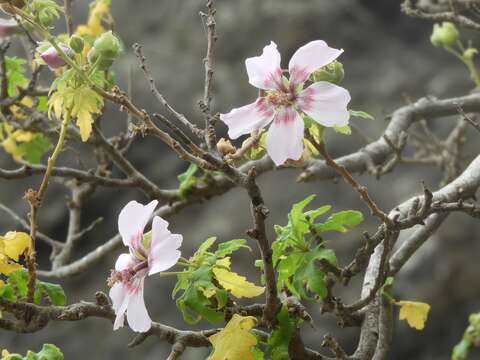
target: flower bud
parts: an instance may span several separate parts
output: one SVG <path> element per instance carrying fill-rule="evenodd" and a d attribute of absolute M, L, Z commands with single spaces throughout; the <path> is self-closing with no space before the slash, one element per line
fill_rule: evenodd
<path fill-rule="evenodd" d="M 437 47 L 454 45 L 459 39 L 459 33 L 454 24 L 450 22 L 444 22 L 441 24 L 434 24 L 433 31 L 431 35 L 430 40 L 433 45 Z"/>
<path fill-rule="evenodd" d="M 54 70 L 59 68 L 65 65 L 65 61 L 60 57 L 56 49 L 52 46 L 51 46 L 40 54 L 40 58 L 46 63 L 51 70 Z M 72 54 L 71 53 L 71 49 L 64 45 L 60 45 L 60 48 L 68 55 Z"/>
<path fill-rule="evenodd" d="M 472 60 L 474 56 L 478 53 L 478 50 L 474 48 L 468 48 L 464 51 L 463 56 L 464 58 L 468 60 Z"/>
<path fill-rule="evenodd" d="M 314 82 L 324 81 L 336 84 L 339 84 L 343 80 L 344 76 L 344 71 L 343 64 L 336 60 L 316 71 L 312 74 L 311 79 Z"/>
<path fill-rule="evenodd" d="M 70 48 L 76 53 L 82 53 L 82 52 L 84 48 L 84 41 L 80 36 L 76 35 L 72 35 L 70 39 L 69 44 Z"/>
<path fill-rule="evenodd" d="M 121 52 L 122 47 L 117 37 L 113 35 L 112 31 L 108 31 L 99 36 L 94 42 L 93 48 L 97 51 L 98 55 L 105 59 L 109 59 L 114 60 Z"/>
<path fill-rule="evenodd" d="M 219 153 L 222 157 L 226 155 L 235 153 L 236 152 L 236 148 L 234 147 L 230 141 L 223 138 L 221 138 L 218 142 L 216 146 Z"/>
<path fill-rule="evenodd" d="M 8 37 L 17 33 L 20 32 L 20 28 L 16 20 L 12 18 L 10 19 L 0 19 L 0 38 Z"/>
<path fill-rule="evenodd" d="M 88 61 L 91 66 L 92 64 L 92 66 L 96 64 L 97 69 L 100 70 L 108 70 L 109 66 L 110 68 L 115 60 L 111 59 L 100 57 L 98 53 L 95 48 L 91 48 L 88 53 L 87 56 Z"/>

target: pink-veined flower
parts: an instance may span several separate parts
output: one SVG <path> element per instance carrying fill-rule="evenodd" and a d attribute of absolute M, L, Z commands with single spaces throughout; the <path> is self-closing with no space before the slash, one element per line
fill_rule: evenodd
<path fill-rule="evenodd" d="M 289 78 L 284 77 L 281 67 L 281 57 L 274 42 L 264 47 L 262 55 L 246 59 L 245 63 L 250 84 L 261 90 L 261 95 L 254 103 L 232 110 L 226 114 L 221 114 L 220 118 L 229 128 L 228 134 L 230 138 L 235 139 L 240 136 L 265 127 L 272 122 L 266 136 L 267 152 L 276 165 L 282 165 L 287 159 L 298 160 L 302 156 L 303 150 L 304 124 L 302 115 L 306 114 L 321 125 L 328 127 L 341 127 L 348 124 L 349 114 L 347 106 L 350 100 L 349 92 L 345 89 L 334 84 L 322 81 L 316 82 L 304 89 L 304 84 L 314 71 L 330 63 L 338 57 L 343 51 L 329 47 L 324 41 L 317 40 L 300 47 L 291 58 L 288 66 Z"/>
<path fill-rule="evenodd" d="M 178 234 L 172 234 L 168 229 L 168 222 L 156 215 L 153 219 L 151 232 L 144 235 L 144 229 L 159 201 L 153 200 L 148 205 L 143 205 L 135 201 L 130 201 L 121 211 L 118 220 L 119 233 L 125 246 L 129 247 L 129 253 L 121 254 L 117 260 L 109 281 L 111 288 L 109 293 L 116 316 L 114 324 L 114 331 L 124 325 L 124 319 L 126 314 L 128 324 L 133 331 L 140 332 L 145 332 L 149 330 L 152 322 L 145 305 L 144 298 L 144 281 L 147 276 L 167 270 L 176 264 L 180 256 L 179 248 L 182 242 L 182 236 Z"/>
<path fill-rule="evenodd" d="M 65 61 L 61 58 L 56 49 L 52 46 L 51 46 L 47 48 L 47 49 L 40 53 L 40 57 L 51 70 L 54 70 L 59 68 L 65 65 Z M 64 45 L 59 45 L 62 50 L 68 55 L 73 51 L 68 47 Z"/>

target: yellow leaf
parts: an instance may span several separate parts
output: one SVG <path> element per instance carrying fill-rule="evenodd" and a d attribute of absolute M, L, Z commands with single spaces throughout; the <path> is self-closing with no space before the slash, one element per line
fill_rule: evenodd
<path fill-rule="evenodd" d="M 76 121 L 78 128 L 79 126 L 81 138 L 83 142 L 86 142 L 91 134 L 92 128 L 93 119 L 91 115 L 88 111 L 80 110 L 77 115 L 77 121 Z"/>
<path fill-rule="evenodd" d="M 7 357 L 11 354 L 5 349 L 3 349 L 1 353 L 2 359 L 3 357 Z"/>
<path fill-rule="evenodd" d="M 0 251 L 11 259 L 15 261 L 19 261 L 19 256 L 30 250 L 32 247 L 32 242 L 31 238 L 28 233 L 11 231 L 6 233 L 4 237 L 0 237 Z"/>
<path fill-rule="evenodd" d="M 215 289 L 211 288 L 205 288 L 201 287 L 203 288 L 199 288 L 200 290 L 206 298 L 210 298 L 216 294 L 216 293 Z"/>
<path fill-rule="evenodd" d="M 423 330 L 426 321 L 428 317 L 428 314 L 430 309 L 430 305 L 426 303 L 409 301 L 399 301 L 394 304 L 400 306 L 400 310 L 399 317 L 400 320 L 406 320 L 410 327 L 414 328 L 418 330 Z"/>
<path fill-rule="evenodd" d="M 76 31 L 77 35 L 83 36 L 87 35 L 90 36 L 95 37 L 105 32 L 105 28 L 102 26 L 102 22 L 112 22 L 110 11 L 110 1 L 106 0 L 97 0 L 91 3 L 89 17 L 86 25 L 79 25 Z"/>
<path fill-rule="evenodd" d="M 230 259 L 227 257 L 216 262 L 216 266 L 213 268 L 213 272 L 217 280 L 222 287 L 231 292 L 231 294 L 238 298 L 246 297 L 251 298 L 261 295 L 266 288 L 257 286 L 252 283 L 247 281 L 245 277 L 239 275 L 229 270 L 230 266 Z"/>
<path fill-rule="evenodd" d="M 257 343 L 257 339 L 250 331 L 256 323 L 256 318 L 249 316 L 243 317 L 235 313 L 232 318 L 222 330 L 216 334 L 209 337 L 209 340 L 212 344 L 214 349 L 208 360 L 254 360 L 252 349 Z"/>
<path fill-rule="evenodd" d="M 76 123 L 80 130 L 82 141 L 87 141 L 91 133 L 93 120 L 92 114 L 101 112 L 103 104 L 103 99 L 94 91 L 87 86 L 83 86 L 75 90 L 75 94 L 73 99 L 72 116 L 77 118 Z"/>
<path fill-rule="evenodd" d="M 217 260 L 216 265 L 218 267 L 224 267 L 228 269 L 230 269 L 231 264 L 230 257 L 227 257 Z"/>
<path fill-rule="evenodd" d="M 20 264 L 10 261 L 10 259 L 6 256 L 2 254 L 0 254 L 0 274 L 8 275 L 22 268 Z"/>
<path fill-rule="evenodd" d="M 32 132 L 21 130 L 20 129 L 15 131 L 14 132 L 12 135 L 13 139 L 18 142 L 28 142 L 32 140 L 34 135 Z"/>
<path fill-rule="evenodd" d="M 28 117 L 22 108 L 16 105 L 11 105 L 9 108 L 13 115 L 18 119 L 22 120 Z M 23 105 L 29 108 L 33 108 L 34 104 L 32 97 L 24 96 L 20 102 Z"/>

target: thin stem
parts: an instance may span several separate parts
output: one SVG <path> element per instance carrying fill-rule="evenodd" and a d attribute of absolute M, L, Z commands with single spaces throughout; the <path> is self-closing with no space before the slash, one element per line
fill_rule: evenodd
<path fill-rule="evenodd" d="M 29 190 L 26 195 L 26 197 L 30 205 L 30 236 L 32 240 L 32 249 L 28 255 L 27 260 L 27 264 L 29 275 L 27 301 L 32 302 L 35 290 L 36 276 L 36 250 L 37 222 L 38 211 L 40 207 L 45 192 L 48 186 L 50 177 L 56 161 L 64 145 L 69 123 L 71 118 L 70 111 L 67 111 L 62 122 L 58 141 L 54 150 L 47 163 L 47 167 L 41 184 L 38 191 Z"/>

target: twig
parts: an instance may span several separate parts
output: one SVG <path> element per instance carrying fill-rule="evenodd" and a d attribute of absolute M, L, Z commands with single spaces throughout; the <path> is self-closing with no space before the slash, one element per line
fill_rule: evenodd
<path fill-rule="evenodd" d="M 214 0 L 208 0 L 206 5 L 208 10 L 207 14 L 199 13 L 205 19 L 205 23 L 207 30 L 207 46 L 206 55 L 203 61 L 205 69 L 204 90 L 203 99 L 201 103 L 201 109 L 205 116 L 205 140 L 209 150 L 215 149 L 216 137 L 214 126 L 214 118 L 212 115 L 211 103 L 212 97 L 212 90 L 214 70 L 214 58 L 215 44 L 217 39 L 215 18 L 216 10 L 214 4 Z"/>
<path fill-rule="evenodd" d="M 149 82 L 151 91 L 156 98 L 165 108 L 165 109 L 181 123 L 185 126 L 194 134 L 199 137 L 201 137 L 203 133 L 197 126 L 192 123 L 182 114 L 176 111 L 166 100 L 156 87 L 155 82 L 147 65 L 145 56 L 144 56 L 141 45 L 137 44 L 134 44 L 133 47 L 135 53 L 140 62 L 140 66 L 148 82 Z"/>
<path fill-rule="evenodd" d="M 338 174 L 342 176 L 347 183 L 356 191 L 367 205 L 374 216 L 378 217 L 381 221 L 385 223 L 387 227 L 391 227 L 392 225 L 391 219 L 381 210 L 371 198 L 368 193 L 367 189 L 359 184 L 345 167 L 338 164 L 332 159 L 326 150 L 325 146 L 323 142 L 319 144 L 307 131 L 306 137 L 312 144 L 324 159 L 328 166 L 332 167 Z"/>
<path fill-rule="evenodd" d="M 73 28 L 72 9 L 72 0 L 64 0 L 64 11 L 66 23 L 67 32 L 70 37 L 73 33 Z"/>

